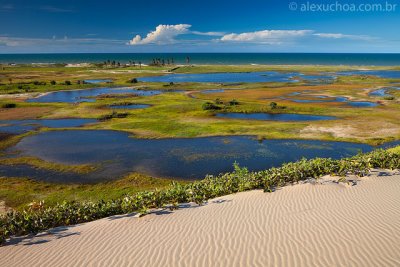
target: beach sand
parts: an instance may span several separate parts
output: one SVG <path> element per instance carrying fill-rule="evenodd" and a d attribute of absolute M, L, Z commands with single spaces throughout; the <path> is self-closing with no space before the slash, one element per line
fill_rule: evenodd
<path fill-rule="evenodd" d="M 400 266 L 400 174 L 376 171 L 370 176 L 362 179 L 354 186 L 329 182 L 318 184 L 307 183 L 284 187 L 273 193 L 267 193 L 257 190 L 230 195 L 211 200 L 205 205 L 199 207 L 189 204 L 176 211 L 159 211 L 140 218 L 128 215 L 117 216 L 75 226 L 57 228 L 30 238 L 15 238 L 0 248 L 0 266 Z"/>

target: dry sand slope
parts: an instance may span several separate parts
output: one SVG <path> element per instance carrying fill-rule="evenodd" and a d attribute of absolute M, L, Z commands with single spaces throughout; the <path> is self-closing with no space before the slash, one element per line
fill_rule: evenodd
<path fill-rule="evenodd" d="M 210 266 L 400 266 L 400 174 L 388 176 L 373 176 L 363 179 L 354 187 L 329 183 L 322 185 L 305 184 L 289 186 L 270 194 L 259 191 L 251 191 L 218 198 L 201 207 L 186 207 L 170 214 L 166 211 L 138 218 L 127 216 L 108 218 L 72 227 L 55 229 L 51 234 L 42 234 L 34 238 L 22 239 L 15 239 L 8 245 L 0 248 L 0 266 Z"/>

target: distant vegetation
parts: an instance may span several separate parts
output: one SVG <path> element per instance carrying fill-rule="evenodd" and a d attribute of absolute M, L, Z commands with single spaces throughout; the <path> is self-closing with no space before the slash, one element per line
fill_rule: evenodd
<path fill-rule="evenodd" d="M 126 118 L 128 115 L 128 113 L 119 113 L 115 111 L 114 111 L 110 114 L 103 115 L 98 118 L 99 121 L 105 121 L 115 118 Z"/>
<path fill-rule="evenodd" d="M 205 110 L 220 110 L 223 109 L 219 106 L 211 102 L 206 102 L 202 105 L 202 109 Z"/>
<path fill-rule="evenodd" d="M 2 103 L 2 108 L 16 108 L 17 104 L 15 103 L 4 103 L 3 105 Z"/>
<path fill-rule="evenodd" d="M 269 106 L 271 110 L 280 109 L 286 109 L 286 107 L 284 106 L 278 105 L 278 103 L 274 102 L 270 102 Z"/>
<path fill-rule="evenodd" d="M 386 96 L 385 95 L 384 100 L 393 100 L 396 98 L 393 96 Z"/>

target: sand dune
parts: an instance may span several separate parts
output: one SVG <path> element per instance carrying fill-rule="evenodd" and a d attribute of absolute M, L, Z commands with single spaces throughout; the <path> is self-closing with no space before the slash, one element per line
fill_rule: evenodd
<path fill-rule="evenodd" d="M 50 233 L 44 233 L 32 238 L 14 239 L 7 245 L 0 248 L 0 266 L 255 266 L 400 266 L 400 174 L 390 175 L 375 172 L 372 176 L 360 180 L 356 186 L 330 183 L 320 184 L 303 184 L 285 187 L 273 193 L 264 193 L 260 191 L 251 191 L 223 197 L 212 200 L 206 205 L 199 207 L 188 205 L 175 212 L 162 211 L 139 218 L 132 216 L 118 216 L 71 227 L 53 229 Z"/>

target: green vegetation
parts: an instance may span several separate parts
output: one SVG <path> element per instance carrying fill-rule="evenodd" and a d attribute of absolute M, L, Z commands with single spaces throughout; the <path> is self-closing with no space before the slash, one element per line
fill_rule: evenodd
<path fill-rule="evenodd" d="M 3 105 L 2 103 L 2 108 L 16 108 L 17 104 L 15 103 L 4 103 Z"/>
<path fill-rule="evenodd" d="M 10 236 L 35 233 L 55 227 L 80 223 L 118 214 L 137 212 L 144 215 L 151 209 L 158 208 L 164 208 L 177 209 L 179 203 L 194 202 L 200 205 L 209 199 L 228 194 L 255 189 L 262 189 L 266 192 L 271 192 L 282 186 L 311 178 L 317 178 L 329 174 L 339 176 L 350 174 L 361 176 L 367 175 L 371 168 L 378 168 L 391 169 L 400 168 L 400 153 L 392 152 L 398 149 L 390 151 L 380 150 L 346 159 L 336 160 L 320 158 L 309 160 L 304 159 L 294 163 L 285 164 L 281 167 L 258 172 L 250 172 L 245 168 L 241 168 L 236 164 L 233 173 L 228 173 L 217 176 L 207 176 L 204 180 L 187 184 L 173 182 L 170 186 L 160 190 L 146 191 L 133 194 L 129 194 L 124 197 L 111 200 L 104 200 L 88 202 L 68 201 L 52 206 L 46 206 L 44 202 L 33 202 L 27 210 L 10 212 L 0 217 L 0 241 L 4 242 Z"/>
<path fill-rule="evenodd" d="M 141 174 L 133 173 L 123 178 L 114 181 L 92 184 L 78 184 L 50 183 L 23 178 L 0 178 L 0 199 L 5 202 L 6 206 L 15 210 L 22 210 L 27 207 L 30 202 L 44 202 L 47 207 L 54 206 L 65 201 L 76 201 L 80 202 L 91 201 L 96 201 L 117 199 L 136 192 L 146 190 L 152 190 L 156 188 L 163 188 L 169 185 L 173 181 L 168 179 L 154 178 Z M 178 182 L 185 183 L 183 180 Z"/>
<path fill-rule="evenodd" d="M 262 84 L 248 84 L 232 86 L 234 90 L 227 89 L 222 93 L 202 94 L 201 91 L 216 85 L 196 84 L 174 85 L 170 90 L 187 90 L 187 92 L 172 92 L 150 96 L 141 96 L 125 94 L 114 94 L 95 98 L 97 102 L 76 104 L 64 103 L 36 103 L 16 102 L 18 106 L 9 113 L 3 112 L 3 119 L 11 118 L 15 119 L 26 118 L 68 118 L 108 118 L 100 123 L 83 127 L 90 129 L 110 129 L 129 132 L 140 138 L 193 137 L 224 135 L 256 135 L 271 139 L 276 138 L 291 138 L 346 141 L 374 144 L 400 139 L 400 123 L 397 119 L 400 115 L 400 106 L 398 100 L 380 100 L 380 106 L 373 108 L 361 108 L 351 107 L 343 103 L 328 102 L 322 103 L 298 103 L 280 98 L 291 93 L 309 90 L 309 95 L 345 96 L 355 101 L 377 101 L 368 97 L 367 92 L 376 88 L 371 84 L 368 90 L 362 85 L 347 84 L 343 85 L 305 86 L 281 86 L 277 88 L 268 83 Z M 335 116 L 337 120 L 315 122 L 311 121 L 295 122 L 245 120 L 227 119 L 214 117 L 212 110 L 219 110 L 218 106 L 226 112 L 255 113 L 269 112 Z M 121 101 L 136 104 L 149 104 L 150 108 L 138 110 L 124 110 L 126 117 L 114 119 L 108 106 Z M 140 83 L 143 90 L 154 89 L 168 91 L 162 84 Z M 0 99 L 0 105 L 10 103 L 10 98 Z M 276 103 L 275 109 L 270 106 L 271 101 Z M 39 109 L 46 110 L 35 115 Z M 375 140 L 374 136 L 379 136 L 380 140 Z M 372 123 L 376 127 L 369 127 Z"/>
<path fill-rule="evenodd" d="M 23 138 L 32 134 L 34 134 L 34 132 L 28 132 L 28 133 L 17 135 L 11 135 L 6 138 L 2 139 L 0 142 L 0 150 L 3 150 L 16 144 Z"/>
<path fill-rule="evenodd" d="M 202 109 L 205 110 L 220 110 L 223 109 L 219 106 L 211 102 L 206 102 L 202 105 Z"/>
<path fill-rule="evenodd" d="M 387 100 L 393 100 L 396 98 L 393 96 L 386 96 L 382 99 Z"/>
<path fill-rule="evenodd" d="M 61 64 L 54 65 L 34 66 L 30 65 L 4 66 L 0 71 L 0 93 L 7 94 L 14 94 L 34 92 L 43 92 L 60 90 L 81 89 L 105 86 L 125 86 L 130 85 L 139 77 L 151 75 L 159 75 L 164 73 L 169 70 L 169 67 L 141 66 L 143 67 L 135 66 L 127 67 L 107 66 L 94 64 L 89 66 L 77 67 L 67 67 Z M 110 79 L 109 74 L 112 74 L 114 83 L 92 84 L 82 82 L 87 79 Z M 132 77 L 132 73 L 135 73 L 135 78 Z"/>
<path fill-rule="evenodd" d="M 237 99 L 231 99 L 233 100 L 229 101 L 229 105 L 232 106 L 234 106 L 239 105 L 239 101 L 235 100 Z"/>
<path fill-rule="evenodd" d="M 59 82 L 57 85 L 57 81 L 51 80 L 48 85 L 45 81 L 40 82 L 36 81 L 25 81 L 17 83 L 7 84 L 0 84 L 0 93 L 5 94 L 15 94 L 35 92 L 42 92 L 62 90 L 67 90 L 71 89 L 72 85 L 72 81 Z M 77 83 L 73 85 L 74 89 L 78 89 L 93 88 L 99 85 Z"/>
<path fill-rule="evenodd" d="M 126 118 L 128 115 L 128 113 L 119 113 L 115 111 L 114 111 L 110 114 L 102 115 L 97 119 L 100 121 L 105 121 L 110 120 L 114 118 Z"/>
<path fill-rule="evenodd" d="M 269 105 L 271 109 L 276 109 L 278 106 L 279 105 L 275 102 L 271 102 Z"/>
<path fill-rule="evenodd" d="M 14 166 L 23 164 L 27 164 L 33 166 L 37 168 L 56 171 L 61 172 L 72 172 L 81 174 L 85 174 L 96 170 L 96 166 L 86 164 L 76 165 L 67 165 L 55 163 L 48 162 L 38 158 L 32 157 L 14 157 L 10 158 L 0 158 L 0 164 L 5 165 L 9 165 Z"/>

